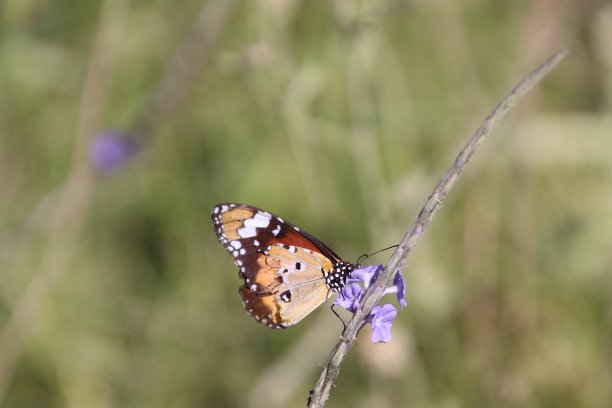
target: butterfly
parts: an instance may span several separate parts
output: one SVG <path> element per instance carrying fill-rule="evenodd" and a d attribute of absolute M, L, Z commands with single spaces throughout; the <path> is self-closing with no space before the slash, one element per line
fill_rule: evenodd
<path fill-rule="evenodd" d="M 344 261 L 327 246 L 312 235 L 268 212 L 249 205 L 232 203 L 226 203 L 215 205 L 211 214 L 213 226 L 218 239 L 231 255 L 244 282 L 239 291 L 245 309 L 254 319 L 270 328 L 286 328 L 296 324 L 331 296 L 333 292 L 339 292 L 345 287 L 347 276 L 360 265 Z"/>

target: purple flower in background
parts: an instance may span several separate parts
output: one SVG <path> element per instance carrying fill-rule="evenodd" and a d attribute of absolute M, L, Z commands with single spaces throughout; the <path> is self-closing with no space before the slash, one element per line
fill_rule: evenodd
<path fill-rule="evenodd" d="M 103 173 L 107 173 L 120 167 L 128 161 L 136 152 L 136 146 L 135 141 L 123 133 L 111 131 L 106 131 L 100 133 L 94 137 L 90 147 L 90 159 L 94 167 L 99 171 Z"/>
<path fill-rule="evenodd" d="M 343 289 L 338 295 L 334 303 L 354 313 L 359 306 L 359 302 L 361 298 L 362 293 L 361 286 L 356 283 L 352 283 L 346 285 Z"/>
<path fill-rule="evenodd" d="M 373 309 L 372 313 L 370 316 L 372 327 L 372 333 L 371 340 L 373 343 L 388 342 L 391 340 L 391 331 L 393 320 L 397 316 L 397 311 L 393 305 L 389 304 L 382 305 L 384 306 L 376 305 Z"/>

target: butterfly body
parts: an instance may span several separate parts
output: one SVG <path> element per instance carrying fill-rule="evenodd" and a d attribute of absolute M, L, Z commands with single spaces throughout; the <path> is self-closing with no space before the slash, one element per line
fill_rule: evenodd
<path fill-rule="evenodd" d="M 308 233 L 270 213 L 252 206 L 241 204 L 228 203 L 215 206 L 212 212 L 213 227 L 219 241 L 229 252 L 239 270 L 240 277 L 245 281 L 239 290 L 245 309 L 254 319 L 271 328 L 285 328 L 297 323 L 333 294 L 344 289 L 347 278 L 357 265 L 344 261 L 323 243 Z"/>

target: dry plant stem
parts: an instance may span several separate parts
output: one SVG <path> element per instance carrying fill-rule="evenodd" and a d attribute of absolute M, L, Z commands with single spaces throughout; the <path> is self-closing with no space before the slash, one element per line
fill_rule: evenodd
<path fill-rule="evenodd" d="M 495 126 L 516 103 L 521 98 L 543 78 L 567 55 L 568 51 L 564 50 L 556 53 L 515 86 L 487 117 L 444 175 L 426 202 L 417 218 L 403 238 L 399 246 L 393 254 L 376 281 L 365 293 L 361 307 L 354 315 L 338 343 L 331 352 L 329 359 L 309 399 L 308 407 L 323 407 L 329 396 L 330 391 L 339 373 L 341 365 L 350 349 L 354 344 L 358 333 L 375 306 L 383 295 L 384 289 L 390 286 L 397 270 L 402 268 L 406 259 L 431 221 L 435 213 L 440 207 L 443 201 L 458 179 L 478 147 L 491 132 Z"/>

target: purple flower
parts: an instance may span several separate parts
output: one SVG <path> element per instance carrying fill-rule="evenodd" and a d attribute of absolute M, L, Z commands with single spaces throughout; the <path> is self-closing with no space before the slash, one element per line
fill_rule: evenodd
<path fill-rule="evenodd" d="M 402 309 L 406 307 L 407 303 L 405 299 L 405 285 L 403 277 L 400 270 L 395 274 L 394 280 L 394 284 L 397 288 L 397 299 L 399 304 Z"/>
<path fill-rule="evenodd" d="M 372 327 L 371 341 L 374 343 L 389 342 L 391 339 L 391 331 L 393 320 L 397 316 L 397 311 L 393 305 L 389 304 L 382 305 L 384 306 L 376 305 L 373 309 L 372 313 L 370 316 Z"/>
<path fill-rule="evenodd" d="M 348 278 L 346 283 L 359 282 L 363 282 L 366 289 L 370 286 L 372 282 L 376 279 L 379 273 L 383 269 L 382 265 L 369 265 L 354 270 Z"/>
<path fill-rule="evenodd" d="M 402 309 L 406 307 L 407 303 L 405 299 L 405 285 L 402 274 L 399 270 L 394 277 L 394 285 L 390 287 L 385 290 L 384 294 L 388 294 L 395 293 L 399 304 Z"/>
<path fill-rule="evenodd" d="M 136 152 L 136 145 L 133 139 L 119 132 L 105 131 L 95 136 L 90 146 L 90 159 L 94 167 L 99 171 L 103 173 L 107 173 L 118 168 L 127 162 Z"/>
<path fill-rule="evenodd" d="M 364 292 L 361 285 L 366 289 L 370 287 L 383 269 L 382 265 L 369 265 L 354 270 L 347 279 L 346 285 L 338 295 L 334 303 L 354 313 L 359 309 Z M 387 342 L 391 340 L 391 329 L 393 320 L 397 314 L 396 308 L 390 304 L 386 304 L 382 306 L 378 305 L 374 307 L 372 312 L 368 318 L 368 322 L 372 324 L 372 334 L 371 341 L 374 343 Z M 407 303 L 405 299 L 405 285 L 402 274 L 399 270 L 394 276 L 394 285 L 384 290 L 384 294 L 390 294 L 395 293 L 399 304 L 401 308 L 407 307 Z"/>
<path fill-rule="evenodd" d="M 361 286 L 356 283 L 352 283 L 345 286 L 339 294 L 334 302 L 336 304 L 354 313 L 358 308 L 362 293 Z"/>

